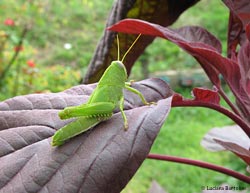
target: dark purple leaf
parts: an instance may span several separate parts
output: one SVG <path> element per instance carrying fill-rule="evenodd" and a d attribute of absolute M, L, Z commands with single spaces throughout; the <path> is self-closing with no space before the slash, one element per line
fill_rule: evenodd
<path fill-rule="evenodd" d="M 55 131 L 64 125 L 69 121 L 61 121 L 56 113 L 67 106 L 78 105 L 85 102 L 95 87 L 95 84 L 77 86 L 60 93 L 42 94 L 35 94 L 23 96 L 19 96 L 0 103 L 0 164 L 0 186 L 1 192 L 73 192 L 104 193 L 115 193 L 120 192 L 132 177 L 142 162 L 146 157 L 155 138 L 170 109 L 171 99 L 172 92 L 164 81 L 157 79 L 148 79 L 132 85 L 142 92 L 148 101 L 158 101 L 157 105 L 143 106 L 137 95 L 129 92 L 125 92 L 125 112 L 127 116 L 129 124 L 129 128 L 126 133 L 123 129 L 123 121 L 120 112 L 115 113 L 112 118 L 101 123 L 91 130 L 83 134 L 73 138 L 60 147 L 54 147 L 50 146 L 51 138 Z"/>
<path fill-rule="evenodd" d="M 249 124 L 250 122 L 250 79 L 250 44 L 248 40 L 246 40 L 246 41 L 241 47 L 239 51 L 238 58 L 238 62 L 240 70 L 241 77 L 239 86 L 241 87 L 239 91 L 241 96 L 240 101 L 238 98 L 237 101 L 238 105 L 244 115 L 248 120 Z"/>
<path fill-rule="evenodd" d="M 249 106 L 250 97 L 245 88 L 241 84 L 241 80 L 242 78 L 239 65 L 236 61 L 222 56 L 218 49 L 219 41 L 212 35 L 204 29 L 197 27 L 185 27 L 190 29 L 189 30 L 184 28 L 177 30 L 173 30 L 158 25 L 143 21 L 139 20 L 131 19 L 126 19 L 112 26 L 110 29 L 116 31 L 128 33 L 141 33 L 146 35 L 157 36 L 167 39 L 180 47 L 193 56 L 200 63 L 202 67 L 205 71 L 213 84 L 220 90 L 220 85 L 219 74 L 222 74 L 225 80 L 228 84 L 234 94 L 246 120 L 249 121 L 250 113 L 250 104 Z M 188 31 L 192 32 L 189 35 Z"/>
<path fill-rule="evenodd" d="M 208 55 L 212 53 L 217 53 L 215 54 L 220 55 L 221 50 L 221 46 L 219 40 L 203 28 L 194 26 L 192 27 L 185 27 L 175 30 L 163 27 L 159 25 L 147 22 L 141 20 L 131 19 L 126 19 L 108 28 L 111 30 L 126 33 L 138 34 L 141 33 L 145 35 L 158 36 L 169 40 L 185 50 L 196 58 L 200 63 L 208 75 L 213 84 L 220 88 L 220 83 L 219 74 L 218 70 L 210 64 L 212 62 L 206 60 L 206 56 L 201 56 L 198 50 L 204 49 L 204 53 L 201 55 Z"/>
<path fill-rule="evenodd" d="M 238 61 L 240 68 L 241 78 L 241 82 L 242 86 L 246 93 L 247 92 L 249 96 L 250 94 L 250 45 L 249 41 L 246 41 L 244 45 L 240 48 L 238 57 Z"/>
<path fill-rule="evenodd" d="M 209 49 L 213 49 L 218 52 L 221 53 L 222 51 L 222 47 L 220 41 L 213 35 L 205 29 L 201 27 L 197 26 L 185 26 L 187 27 L 183 27 L 176 29 L 172 30 L 174 31 L 181 37 L 182 37 L 184 41 L 186 41 L 194 43 L 201 44 L 201 46 L 209 46 Z"/>
<path fill-rule="evenodd" d="M 244 30 L 246 26 L 249 23 L 250 19 L 250 5 L 248 0 L 223 0 L 224 2 L 228 7 L 233 14 L 238 17 L 243 25 Z"/>
<path fill-rule="evenodd" d="M 250 7 L 249 0 L 223 0 L 226 5 L 230 10 L 229 24 L 228 33 L 228 56 L 233 58 L 236 54 L 236 49 L 238 44 L 242 45 L 245 41 L 246 39 L 245 32 L 246 26 L 250 21 Z"/>

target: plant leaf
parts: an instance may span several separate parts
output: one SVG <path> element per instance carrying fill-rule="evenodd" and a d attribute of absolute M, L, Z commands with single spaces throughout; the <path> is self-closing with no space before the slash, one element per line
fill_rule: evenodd
<path fill-rule="evenodd" d="M 172 102 L 172 106 L 209 106 L 210 104 L 218 106 L 220 106 L 220 97 L 217 91 L 218 90 L 212 90 L 204 88 L 193 88 L 192 93 L 192 94 L 194 98 L 192 99 L 187 99 L 183 98 L 180 94 L 176 93 L 174 94 Z"/>
<path fill-rule="evenodd" d="M 230 151 L 237 155 L 239 157 L 248 165 L 250 164 L 250 151 L 235 143 L 223 141 L 216 139 L 214 139 L 214 141 L 223 146 L 225 149 Z"/>
<path fill-rule="evenodd" d="M 228 56 L 232 58 L 236 56 L 236 51 L 238 43 L 240 45 L 241 45 L 245 42 L 246 38 L 245 32 L 246 26 L 250 21 L 250 5 L 248 0 L 233 1 L 231 0 L 222 0 L 225 4 L 230 10 L 229 24 L 228 33 Z"/>
<path fill-rule="evenodd" d="M 194 88 L 192 91 L 193 96 L 195 97 L 194 100 L 199 101 L 205 102 L 212 103 L 219 105 L 220 101 L 220 97 L 217 91 L 218 90 L 212 90 L 204 88 Z"/>
<path fill-rule="evenodd" d="M 212 53 L 220 54 L 221 50 L 221 46 L 219 40 L 203 28 L 194 26 L 190 26 L 179 28 L 181 29 L 174 30 L 155 24 L 140 20 L 134 19 L 125 19 L 110 27 L 109 29 L 111 30 L 125 33 L 138 34 L 140 33 L 145 35 L 156 36 L 164 38 L 174 43 L 195 57 L 200 63 L 214 85 L 216 85 L 219 89 L 220 85 L 219 72 L 215 67 L 211 65 L 211 61 L 207 60 L 206 56 Z M 198 52 L 202 52 L 202 48 L 204 52 L 202 55 Z"/>
<path fill-rule="evenodd" d="M 201 145 L 206 149 L 210 151 L 221 151 L 227 149 L 227 148 L 223 146 L 219 143 L 215 142 L 214 139 L 226 142 L 237 144 L 245 149 L 249 149 L 250 147 L 250 142 L 249 138 L 239 126 L 235 125 L 231 126 L 227 126 L 220 128 L 214 128 L 209 131 L 203 138 L 201 142 Z"/>
<path fill-rule="evenodd" d="M 55 148 L 50 145 L 51 137 L 55 131 L 70 121 L 64 121 L 60 120 L 57 114 L 59 110 L 67 106 L 74 105 L 78 105 L 86 101 L 97 84 L 77 86 L 60 93 L 42 94 L 35 94 L 15 97 L 7 100 L 0 103 L 0 164 L 0 186 L 1 192 L 62 192 L 115 193 L 120 192 L 132 177 L 142 162 L 146 157 L 155 138 L 170 109 L 172 91 L 165 82 L 159 79 L 148 79 L 134 84 L 133 85 L 142 92 L 148 101 L 158 101 L 157 105 L 143 106 L 139 101 L 138 96 L 133 93 L 125 92 L 125 112 L 127 116 L 129 124 L 129 128 L 126 133 L 123 129 L 123 121 L 120 112 L 115 113 L 111 119 L 101 123 L 91 130 L 83 134 L 73 138 L 60 147 Z"/>
<path fill-rule="evenodd" d="M 250 79 L 250 43 L 247 39 L 244 44 L 241 47 L 238 54 L 238 57 L 237 57 L 240 70 L 241 78 L 239 82 L 240 82 L 240 94 L 241 96 L 240 101 L 237 97 L 237 104 L 246 119 L 247 119 L 248 123 L 250 123 Z"/>
<path fill-rule="evenodd" d="M 245 119 L 249 122 L 250 112 L 250 103 L 249 105 L 250 98 L 249 94 L 242 88 L 241 81 L 242 77 L 239 65 L 236 61 L 222 56 L 218 49 L 219 41 L 212 35 L 204 29 L 199 27 L 186 27 L 176 30 L 169 29 L 156 24 L 134 19 L 125 19 L 114 25 L 109 29 L 116 31 L 127 33 L 141 33 L 147 35 L 156 36 L 164 38 L 174 43 L 190 54 L 200 63 L 202 67 L 205 71 L 213 84 L 219 89 L 220 85 L 219 74 L 223 74 L 222 75 L 234 94 L 240 107 Z M 191 31 L 191 33 L 187 32 Z"/>
<path fill-rule="evenodd" d="M 250 22 L 249 22 L 246 27 L 246 35 L 249 42 L 250 40 Z"/>

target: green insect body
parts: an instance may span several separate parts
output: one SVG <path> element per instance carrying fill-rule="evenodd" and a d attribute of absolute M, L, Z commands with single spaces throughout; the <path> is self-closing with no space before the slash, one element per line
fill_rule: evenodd
<path fill-rule="evenodd" d="M 113 61 L 110 66 L 106 69 L 104 73 L 90 97 L 87 103 L 78 106 L 72 107 L 67 107 L 63 110 L 59 112 L 59 117 L 62 119 L 67 119 L 77 117 L 77 120 L 70 123 L 66 125 L 60 129 L 53 135 L 52 140 L 52 146 L 58 146 L 63 144 L 67 140 L 86 131 L 96 125 L 100 122 L 104 120 L 109 119 L 112 115 L 114 110 L 119 106 L 124 122 L 124 127 L 126 131 L 128 127 L 128 122 L 125 114 L 123 110 L 124 105 L 124 101 L 123 90 L 125 88 L 139 96 L 144 104 L 150 104 L 145 99 L 143 95 L 137 90 L 129 86 L 131 85 L 127 82 L 127 72 L 125 67 L 122 62 L 125 56 L 134 44 L 135 41 L 126 53 L 121 61 Z"/>

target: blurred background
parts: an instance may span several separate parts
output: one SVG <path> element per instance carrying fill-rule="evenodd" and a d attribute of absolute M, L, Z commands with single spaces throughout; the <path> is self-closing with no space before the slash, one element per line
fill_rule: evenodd
<path fill-rule="evenodd" d="M 14 96 L 32 93 L 57 92 L 64 90 L 78 84 L 86 72 L 89 63 L 106 24 L 106 20 L 113 4 L 113 0 L 100 1 L 96 0 L 77 0 L 69 1 L 63 0 L 59 1 L 47 0 L 0 0 L 0 101 Z M 205 133 L 212 128 L 233 124 L 228 118 L 211 110 L 200 108 L 173 108 L 156 141 L 151 152 L 186 157 L 210 162 L 221 165 L 240 171 L 244 171 L 245 164 L 229 153 L 212 153 L 208 152 L 200 146 L 200 141 Z M 211 87 L 207 78 L 194 59 L 173 44 L 161 39 L 157 38 L 146 50 L 133 67 L 130 78 L 138 80 L 150 77 L 159 77 L 171 84 L 172 88 L 190 98 L 190 92 L 193 86 L 206 86 Z M 150 160 L 146 160 L 133 179 L 122 193 L 147 193 L 151 183 L 155 179 L 168 193 L 176 193 L 183 192 L 188 193 L 201 192 L 201 186 L 217 186 L 224 182 L 236 186 L 242 183 L 232 178 L 207 170 L 185 165 Z M 201 25 L 221 40 L 224 54 L 226 50 L 226 44 L 228 17 L 228 10 L 221 1 L 202 0 L 186 11 L 181 16 L 171 27 L 175 28 L 187 25 Z"/>

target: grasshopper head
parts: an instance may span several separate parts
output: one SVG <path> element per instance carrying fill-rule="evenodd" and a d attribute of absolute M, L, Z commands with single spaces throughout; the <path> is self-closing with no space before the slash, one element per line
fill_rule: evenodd
<path fill-rule="evenodd" d="M 113 71 L 114 75 L 119 76 L 123 79 L 125 78 L 125 82 L 127 79 L 127 71 L 125 66 L 121 61 L 117 60 L 118 61 L 113 61 L 111 64 L 112 68 L 113 66 Z"/>
<path fill-rule="evenodd" d="M 123 69 L 124 67 L 126 69 L 124 65 L 121 61 L 117 60 L 112 62 L 113 63 L 114 63 L 119 67 Z"/>
<path fill-rule="evenodd" d="M 106 69 L 98 84 L 101 85 L 102 85 L 109 84 L 107 85 L 116 84 L 124 84 L 127 80 L 127 73 L 126 69 L 124 65 L 121 61 L 113 61 L 110 66 Z"/>

